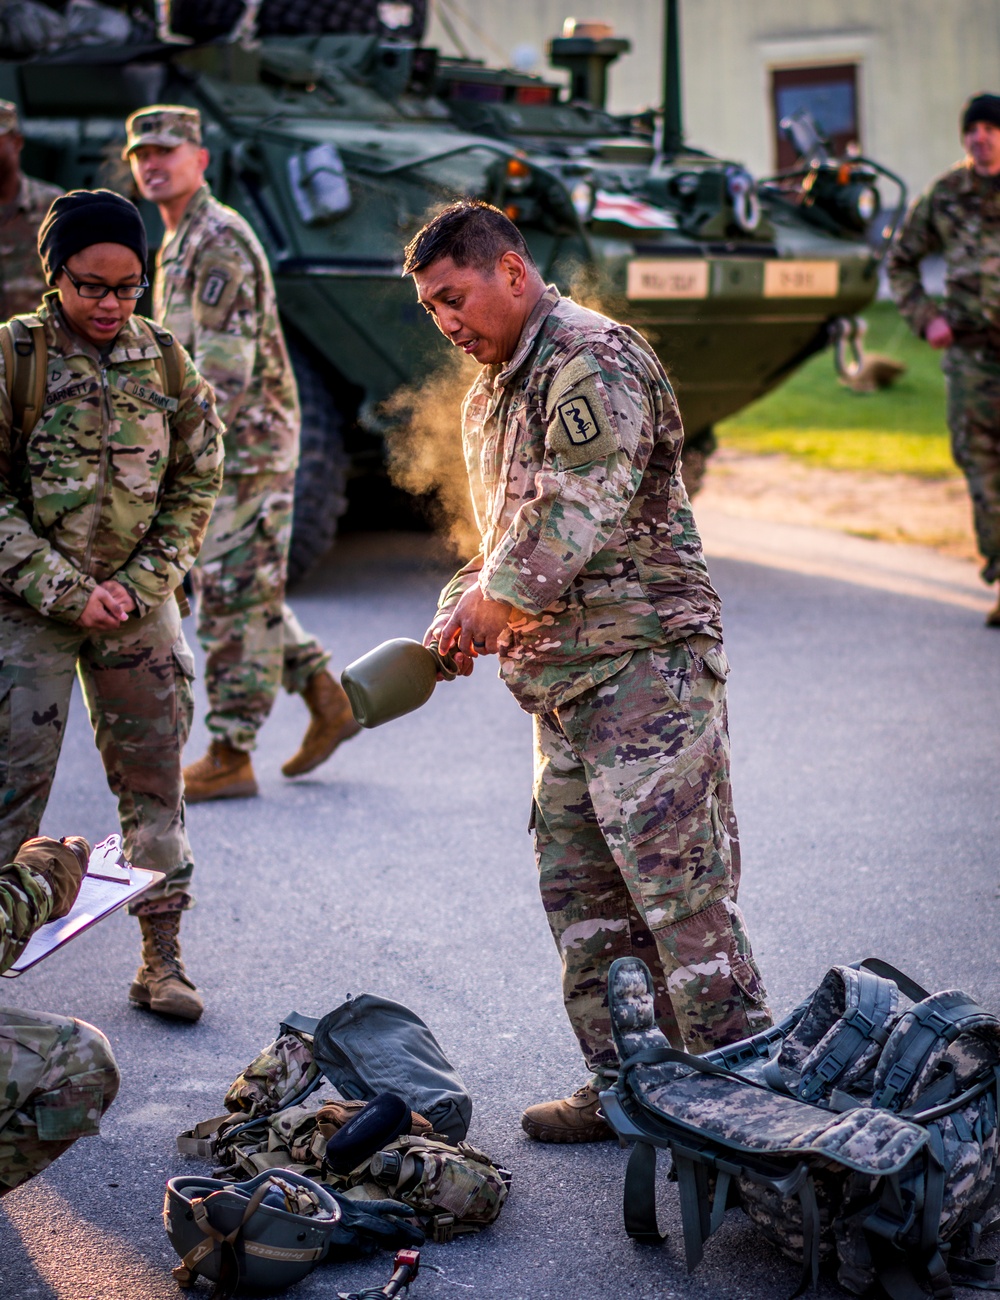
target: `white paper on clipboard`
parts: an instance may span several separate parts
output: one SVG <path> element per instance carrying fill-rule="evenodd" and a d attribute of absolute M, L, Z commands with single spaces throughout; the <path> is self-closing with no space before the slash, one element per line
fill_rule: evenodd
<path fill-rule="evenodd" d="M 123 854 L 121 836 L 114 834 L 97 844 L 92 851 L 78 897 L 71 912 L 61 919 L 46 923 L 37 930 L 17 959 L 3 974 L 7 977 L 18 976 L 100 920 L 137 897 L 164 878 L 164 873 L 132 867 Z"/>

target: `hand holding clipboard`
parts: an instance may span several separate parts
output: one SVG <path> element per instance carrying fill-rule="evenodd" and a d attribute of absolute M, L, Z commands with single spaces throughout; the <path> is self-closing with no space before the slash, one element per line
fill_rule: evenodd
<path fill-rule="evenodd" d="M 93 847 L 75 904 L 66 916 L 46 923 L 35 932 L 17 959 L 4 974 L 8 978 L 20 975 L 82 932 L 114 911 L 138 897 L 165 877 L 162 873 L 133 867 L 124 856 L 121 835 L 112 834 Z"/>

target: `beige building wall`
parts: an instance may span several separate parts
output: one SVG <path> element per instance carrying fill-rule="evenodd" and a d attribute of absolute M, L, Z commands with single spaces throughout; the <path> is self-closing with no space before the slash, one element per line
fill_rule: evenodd
<path fill-rule="evenodd" d="M 758 176 L 775 168 L 771 69 L 854 62 L 857 66 L 859 119 L 862 150 L 902 176 L 913 193 L 962 155 L 957 131 L 960 107 L 969 95 L 983 89 L 1000 93 L 1000 0 L 681 0 L 684 119 L 689 143 L 745 163 Z M 633 49 L 611 68 L 609 108 L 620 113 L 660 101 L 663 0 L 503 0 L 436 0 L 427 39 L 450 53 L 456 50 L 440 20 L 447 17 L 472 54 L 494 62 L 518 63 L 527 70 L 547 72 L 545 46 L 569 16 L 604 19 L 632 41 Z"/>
<path fill-rule="evenodd" d="M 1000 92 L 1000 0 L 782 0 L 682 0 L 685 120 L 689 140 L 706 149 L 739 158 L 758 176 L 774 169 L 774 126 L 770 100 L 771 73 L 773 68 L 856 63 L 862 151 L 900 174 L 914 193 L 963 154 L 958 135 L 961 106 L 971 93 L 986 89 Z"/>

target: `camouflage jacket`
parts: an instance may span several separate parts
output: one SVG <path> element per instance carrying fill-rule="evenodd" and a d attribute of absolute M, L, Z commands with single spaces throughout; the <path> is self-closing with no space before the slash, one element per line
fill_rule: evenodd
<path fill-rule="evenodd" d="M 214 198 L 206 184 L 191 200 L 175 233 L 167 237 L 157 259 L 154 287 L 154 317 L 166 325 L 192 356 L 198 370 L 214 388 L 221 418 L 227 427 L 225 442 L 226 468 L 228 475 L 288 471 L 297 464 L 300 417 L 297 388 L 280 323 L 272 278 L 263 248 L 243 217 Z"/>
<path fill-rule="evenodd" d="M 197 556 L 222 479 L 222 428 L 215 411 L 211 390 L 185 354 L 185 383 L 178 399 L 163 396 L 156 364 L 159 351 L 147 324 L 135 316 L 126 323 L 105 361 L 93 346 L 77 338 L 67 327 L 54 291 L 46 295 L 41 312 L 49 350 L 45 410 L 26 443 L 11 450 L 11 405 L 0 353 L 0 586 L 46 616 L 75 623 L 96 584 L 113 577 L 131 591 L 140 615 L 159 605 L 176 589 Z"/>
<path fill-rule="evenodd" d="M 47 921 L 53 902 L 51 890 L 44 876 L 25 865 L 13 863 L 0 867 L 0 973 L 8 969 L 17 958 L 34 931 Z"/>
<path fill-rule="evenodd" d="M 11 204 L 0 206 L 0 320 L 4 321 L 15 315 L 36 311 L 47 289 L 37 249 L 38 232 L 52 202 L 62 191 L 57 187 L 23 175 L 18 195 Z"/>
<path fill-rule="evenodd" d="M 978 176 L 968 162 L 958 164 L 935 181 L 912 205 L 899 237 L 887 260 L 889 284 L 898 307 L 916 334 L 921 335 L 932 318 L 943 312 L 954 331 L 982 332 L 987 329 L 1000 330 L 1000 178 Z M 946 287 L 943 309 L 923 290 L 920 275 L 920 261 L 929 254 L 943 254 L 946 262 Z"/>
<path fill-rule="evenodd" d="M 618 672 L 635 650 L 700 634 L 721 638 L 720 603 L 709 578 L 691 509 L 679 472 L 683 429 L 672 389 L 655 354 L 635 331 L 574 303 L 550 286 L 536 306 L 509 363 L 484 367 L 463 404 L 463 439 L 482 551 L 443 592 L 437 625 L 469 585 L 477 579 L 486 597 L 511 603 L 516 609 L 499 651 L 501 674 L 523 707 L 530 712 L 547 711 Z"/>

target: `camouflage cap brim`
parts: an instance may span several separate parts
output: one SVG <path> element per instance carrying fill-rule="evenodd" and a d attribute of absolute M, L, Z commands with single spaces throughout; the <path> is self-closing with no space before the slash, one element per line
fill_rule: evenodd
<path fill-rule="evenodd" d="M 122 158 L 127 161 L 136 148 L 146 145 L 171 149 L 185 143 L 201 144 L 201 130 L 200 115 L 197 110 L 183 105 L 153 105 L 130 115 L 126 122 L 126 142 L 122 151 Z"/>
<path fill-rule="evenodd" d="M 171 149 L 185 143 L 191 143 L 189 137 L 180 135 L 174 132 L 164 131 L 162 132 L 152 132 L 133 139 L 123 146 L 121 156 L 123 160 L 128 161 L 132 153 L 138 148 L 146 145 L 155 146 Z"/>

